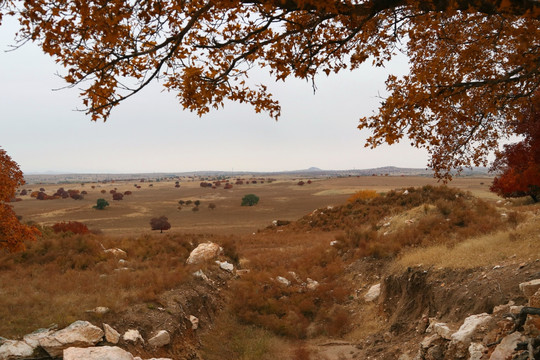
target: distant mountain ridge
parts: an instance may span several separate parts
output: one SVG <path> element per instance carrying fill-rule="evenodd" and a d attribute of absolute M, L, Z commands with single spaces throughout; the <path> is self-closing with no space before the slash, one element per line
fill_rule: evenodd
<path fill-rule="evenodd" d="M 44 183 L 66 183 L 97 182 L 111 180 L 153 180 L 167 178 L 192 176 L 195 177 L 219 177 L 252 176 L 256 177 L 285 175 L 303 177 L 336 177 L 359 176 L 385 175 L 392 176 L 433 176 L 433 171 L 429 169 L 411 168 L 403 168 L 392 166 L 386 166 L 377 168 L 365 169 L 333 170 L 326 170 L 315 167 L 311 167 L 307 169 L 287 171 L 261 172 L 239 171 L 210 171 L 172 172 L 148 173 L 126 173 L 122 174 L 106 173 L 87 174 L 81 173 L 66 173 L 62 174 L 57 172 L 49 171 L 45 173 L 31 173 L 25 174 L 25 179 L 28 184 Z M 487 168 L 477 167 L 479 168 L 464 169 L 460 176 L 489 176 Z"/>

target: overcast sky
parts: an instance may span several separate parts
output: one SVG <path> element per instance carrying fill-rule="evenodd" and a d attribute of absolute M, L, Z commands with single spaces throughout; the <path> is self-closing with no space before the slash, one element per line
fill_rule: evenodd
<path fill-rule="evenodd" d="M 76 89 L 52 91 L 66 84 L 55 74 L 63 70 L 33 44 L 28 44 L 16 51 L 6 52 L 13 43 L 15 27 L 7 21 L 0 28 L 0 146 L 27 172 L 127 173 L 134 172 L 175 172 L 205 170 L 264 171 L 294 170 L 315 167 L 326 169 L 361 169 L 388 166 L 426 168 L 427 158 L 426 151 L 412 148 L 406 143 L 371 150 L 363 147 L 369 132 L 360 132 L 357 128 L 359 118 L 371 114 L 378 106 L 387 74 L 391 72 L 397 74 L 405 72 L 405 61 L 397 61 L 382 69 L 366 65 L 358 70 L 328 77 L 322 75 L 317 80 L 317 92 L 313 94 L 311 83 L 299 80 L 276 83 L 272 79 L 267 85 L 282 105 L 282 115 L 278 123 L 264 114 L 256 114 L 249 105 L 227 103 L 224 109 L 212 112 L 202 118 L 181 108 L 172 93 L 163 92 L 159 84 L 145 90 L 116 108 L 107 122 L 91 122 L 89 116 L 74 110 L 83 106 Z M 265 74 L 253 74 L 263 79 Z"/>

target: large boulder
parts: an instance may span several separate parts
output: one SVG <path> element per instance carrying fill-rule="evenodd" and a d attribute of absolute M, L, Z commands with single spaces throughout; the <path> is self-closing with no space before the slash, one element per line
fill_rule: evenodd
<path fill-rule="evenodd" d="M 92 346 L 99 342 L 103 338 L 104 332 L 99 328 L 86 321 L 76 321 L 67 327 L 42 338 L 38 340 L 40 345 L 51 357 L 58 357 L 62 355 L 63 350 L 69 347 L 87 347 Z"/>
<path fill-rule="evenodd" d="M 11 340 L 0 340 L 0 360 L 7 360 L 24 358 L 29 357 L 33 354 L 34 350 L 30 345 L 23 341 Z"/>
<path fill-rule="evenodd" d="M 198 245 L 191 253 L 186 262 L 188 264 L 197 264 L 216 258 L 223 249 L 217 244 L 210 242 L 206 242 L 208 243 L 203 243 Z"/>
<path fill-rule="evenodd" d="M 505 360 L 511 357 L 517 345 L 521 338 L 521 333 L 515 332 L 503 338 L 501 342 L 497 346 L 491 355 L 489 359 L 492 360 Z"/>
<path fill-rule="evenodd" d="M 456 358 L 464 357 L 468 353 L 468 349 L 473 339 L 489 322 L 493 320 L 492 316 L 486 313 L 473 315 L 466 318 L 459 329 L 451 335 L 451 342 L 449 347 L 449 351 L 455 354 Z"/>
<path fill-rule="evenodd" d="M 27 344 L 36 349 L 39 345 L 40 347 L 39 340 L 50 335 L 54 333 L 54 330 L 50 329 L 42 328 L 24 336 L 23 339 Z"/>
<path fill-rule="evenodd" d="M 93 347 L 85 348 L 69 347 L 63 351 L 63 360 L 68 360 L 133 360 L 134 358 L 132 354 L 118 347 L 103 346 L 101 347 Z"/>

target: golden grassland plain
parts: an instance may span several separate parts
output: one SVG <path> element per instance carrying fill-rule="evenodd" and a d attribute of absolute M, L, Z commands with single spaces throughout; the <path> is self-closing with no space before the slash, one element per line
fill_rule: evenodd
<path fill-rule="evenodd" d="M 225 190 L 222 186 L 215 188 L 201 188 L 198 181 L 180 181 L 180 188 L 175 188 L 175 181 L 167 181 L 147 183 L 120 181 L 106 183 L 25 185 L 24 189 L 38 190 L 42 186 L 48 195 L 54 194 L 59 187 L 89 192 L 82 200 L 65 199 L 49 200 L 38 200 L 27 195 L 19 196 L 23 201 L 13 203 L 16 212 L 25 221 L 32 221 L 42 225 L 49 226 L 62 221 L 77 221 L 85 223 L 91 230 L 98 230 L 107 235 L 138 235 L 150 232 L 149 220 L 153 217 L 167 216 L 171 225 L 171 232 L 226 234 L 249 234 L 267 226 L 274 220 L 296 220 L 317 208 L 344 203 L 349 196 L 357 191 L 366 189 L 384 192 L 395 189 L 440 184 L 435 179 L 428 177 L 396 176 L 362 176 L 341 178 L 311 179 L 313 183 L 297 186 L 299 178 L 279 177 L 276 181 L 246 185 L 234 185 L 232 189 Z M 488 191 L 491 178 L 467 177 L 457 177 L 449 185 L 470 192 L 481 198 L 496 200 L 496 196 Z M 240 207 L 242 197 L 250 192 L 260 197 L 259 203 L 253 207 Z M 124 196 L 123 200 L 113 201 L 110 192 L 113 188 L 119 192 L 132 191 L 132 195 Z M 192 211 L 193 205 L 185 205 L 178 209 L 180 200 L 200 200 L 199 211 Z M 99 198 L 105 198 L 111 205 L 104 210 L 97 210 L 93 208 Z M 207 206 L 212 202 L 217 206 L 212 210 Z M 142 187 L 137 190 L 135 184 Z"/>
<path fill-rule="evenodd" d="M 154 308 L 167 291 L 192 284 L 192 270 L 184 262 L 195 244 L 214 240 L 230 250 L 229 260 L 236 261 L 239 268 L 251 270 L 250 274 L 231 283 L 230 305 L 215 321 L 214 328 L 203 341 L 206 359 L 263 359 L 272 357 L 285 359 L 283 341 L 296 338 L 305 331 L 295 317 L 285 317 L 282 326 L 287 337 L 275 336 L 272 324 L 245 325 L 246 312 L 272 296 L 258 293 L 258 286 L 277 276 L 288 276 L 292 270 L 302 279 L 313 278 L 322 284 L 312 297 L 324 302 L 319 306 L 306 294 L 289 293 L 290 308 L 310 312 L 319 332 L 355 342 L 386 327 L 383 318 L 373 316 L 375 305 L 366 304 L 352 321 L 347 307 L 355 303 L 355 278 L 344 270 L 354 258 L 345 258 L 338 249 L 328 250 L 331 241 L 348 236 L 338 226 L 323 231 L 297 224 L 265 229 L 274 220 L 297 220 L 319 208 L 334 206 L 335 211 L 346 211 L 349 197 L 361 189 L 391 194 L 390 190 L 441 184 L 429 177 L 359 177 L 311 179 L 313 183 L 297 186 L 299 179 L 307 182 L 308 178 L 277 177 L 272 183 L 236 185 L 230 190 L 201 188 L 198 181 L 180 180 L 181 188 L 175 188 L 175 181 L 145 183 L 120 181 L 105 183 L 24 185 L 24 189 L 38 190 L 42 186 L 50 196 L 60 187 L 88 192 L 84 199 L 37 200 L 27 195 L 13 205 L 23 221 L 32 221 L 44 226 L 44 236 L 30 245 L 26 253 L 0 254 L 0 337 L 19 337 L 36 329 L 54 323 L 64 326 L 77 319 L 97 320 L 84 311 L 99 306 L 108 306 L 116 315 L 136 304 L 146 304 Z M 508 213 L 508 218 L 497 216 L 502 223 L 508 223 L 512 214 L 521 219 L 491 234 L 422 246 L 405 247 L 398 255 L 381 259 L 395 272 L 421 264 L 427 267 L 462 268 L 531 261 L 540 258 L 538 243 L 539 209 L 537 205 L 523 205 L 525 199 L 504 203 L 489 191 L 490 177 L 459 177 L 449 184 L 495 205 L 497 214 Z M 438 203 L 411 208 L 393 215 L 389 225 L 379 231 L 401 231 L 412 220 L 419 225 L 423 215 L 435 215 Z M 49 226 L 61 221 L 81 221 L 101 235 L 53 234 Z M 102 247 L 119 247 L 127 252 L 131 271 L 117 272 L 118 260 L 103 253 Z M 168 216 L 172 229 L 163 234 L 150 230 L 149 218 L 162 215 Z M 261 201 L 254 207 L 240 207 L 241 197 L 250 193 L 258 195 Z M 192 211 L 193 205 L 179 207 L 178 200 L 200 200 L 199 211 Z M 116 188 L 118 192 L 133 191 L 121 201 L 114 201 L 109 191 Z M 104 211 L 92 208 L 98 198 L 104 198 L 111 204 Z M 330 220 L 345 221 L 343 213 L 336 212 Z M 300 346 L 294 359 L 309 358 L 300 356 L 304 348 Z M 217 205 L 213 211 L 207 207 L 210 203 Z M 459 210 L 456 204 L 450 211 Z"/>

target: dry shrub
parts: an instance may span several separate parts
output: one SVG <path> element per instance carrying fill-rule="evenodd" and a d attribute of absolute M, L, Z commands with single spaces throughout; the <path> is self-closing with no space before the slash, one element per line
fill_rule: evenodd
<path fill-rule="evenodd" d="M 293 355 L 293 360 L 310 360 L 311 358 L 311 352 L 306 348 L 304 344 L 302 344 L 295 348 Z"/>
<path fill-rule="evenodd" d="M 406 247 L 442 243 L 455 243 L 474 236 L 492 232 L 505 227 L 508 223 L 517 222 L 515 215 L 508 222 L 502 221 L 501 216 L 493 205 L 452 188 L 425 186 L 421 188 L 410 188 L 405 191 L 393 191 L 372 200 L 368 204 L 359 202 L 336 208 L 317 217 L 327 216 L 327 222 L 337 223 L 336 219 L 346 217 L 342 223 L 346 230 L 344 235 L 337 237 L 337 248 L 349 258 L 372 256 L 379 258 L 394 256 Z M 384 224 L 389 217 L 402 223 L 388 229 Z M 403 214 L 410 213 L 420 214 L 416 219 L 407 219 Z"/>
<path fill-rule="evenodd" d="M 372 190 L 360 190 L 355 193 L 348 198 L 347 201 L 349 203 L 353 203 L 359 201 L 363 201 L 370 200 L 379 196 L 379 195 L 376 191 Z"/>
<path fill-rule="evenodd" d="M 2 286 L 2 296 L 0 296 L 0 335 L 7 337 L 14 337 L 29 333 L 40 327 L 45 327 L 55 323 L 62 327 L 78 319 L 88 319 L 89 315 L 84 311 L 99 306 L 106 306 L 115 311 L 119 311 L 132 304 L 156 300 L 165 291 L 176 288 L 190 278 L 188 271 L 184 264 L 190 252 L 199 241 L 200 236 L 180 235 L 158 237 L 146 236 L 119 239 L 89 234 L 55 233 L 48 231 L 37 241 L 29 244 L 25 252 L 12 254 L 0 252 L 0 282 Z M 127 252 L 127 263 L 119 265 L 119 259 L 103 251 L 103 247 L 108 248 L 120 248 Z"/>
<path fill-rule="evenodd" d="M 70 221 L 66 222 L 62 222 L 54 224 L 52 227 L 55 233 L 64 232 L 71 232 L 74 234 L 85 234 L 90 233 L 90 231 L 87 226 L 83 223 L 75 221 Z"/>
<path fill-rule="evenodd" d="M 233 284 L 233 290 L 235 295 L 232 300 L 232 308 L 242 322 L 263 327 L 279 335 L 300 339 L 307 337 L 307 328 L 314 319 L 321 316 L 335 303 L 341 303 L 347 300 L 350 290 L 346 285 L 339 282 L 338 278 L 342 273 L 344 264 L 337 250 L 328 245 L 328 237 L 318 244 L 312 235 L 306 236 L 298 242 L 286 234 L 280 239 L 276 237 L 275 242 L 267 239 L 264 244 L 272 243 L 275 247 L 267 247 L 262 252 L 256 250 L 256 246 L 250 248 L 252 253 L 248 254 L 251 272 L 243 276 Z M 308 277 L 318 282 L 319 286 L 314 289 L 308 289 L 306 285 Z M 282 284 L 277 280 L 278 276 L 283 277 L 290 281 L 290 285 Z M 285 252 L 282 244 L 288 245 Z"/>
<path fill-rule="evenodd" d="M 213 324 L 213 331 L 201 337 L 202 349 L 205 360 L 269 360 L 282 358 L 279 349 L 284 347 L 276 337 L 266 330 L 255 326 L 241 324 L 237 320 L 229 311 L 223 311 Z"/>

